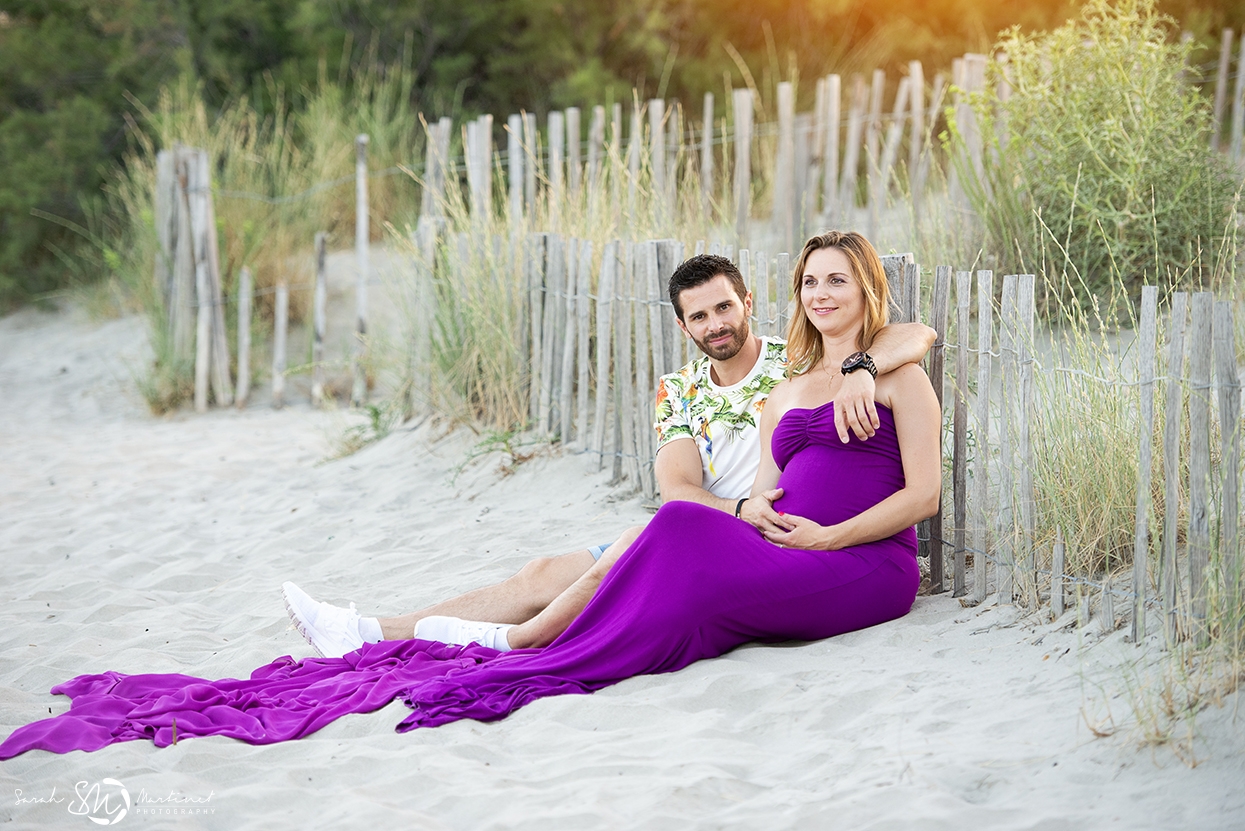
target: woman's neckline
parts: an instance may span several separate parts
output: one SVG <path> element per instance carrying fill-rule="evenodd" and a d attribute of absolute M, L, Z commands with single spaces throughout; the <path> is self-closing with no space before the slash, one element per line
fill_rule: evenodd
<path fill-rule="evenodd" d="M 815 412 L 833 404 L 833 399 L 820 405 L 812 407 L 793 407 L 784 412 L 784 416 L 790 412 L 799 411 Z M 883 403 L 875 401 L 875 406 L 888 411 L 893 415 L 893 409 Z"/>

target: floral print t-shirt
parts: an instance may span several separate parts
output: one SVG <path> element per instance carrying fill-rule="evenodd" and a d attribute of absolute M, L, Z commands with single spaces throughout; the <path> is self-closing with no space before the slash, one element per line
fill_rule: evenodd
<path fill-rule="evenodd" d="M 762 348 L 756 364 L 745 378 L 732 386 L 719 386 L 712 381 L 710 360 L 704 356 L 661 378 L 657 394 L 655 427 L 658 434 L 658 451 L 671 441 L 687 437 L 696 441 L 702 464 L 702 487 L 717 496 L 736 499 L 748 496 L 759 465 L 759 426 L 764 403 L 775 386 L 785 378 L 786 346 L 782 340 L 762 337 Z"/>

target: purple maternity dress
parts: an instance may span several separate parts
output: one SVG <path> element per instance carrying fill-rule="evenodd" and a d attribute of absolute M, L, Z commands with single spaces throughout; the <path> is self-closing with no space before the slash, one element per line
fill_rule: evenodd
<path fill-rule="evenodd" d="M 751 526 L 724 513 L 692 503 L 665 504 L 637 540 L 613 568 L 586 609 L 558 639 L 542 650 L 519 650 L 503 654 L 480 646 L 458 647 L 418 640 L 372 643 L 340 659 L 279 659 L 254 671 L 248 679 L 212 681 L 181 675 L 85 675 L 52 689 L 73 699 L 68 712 L 16 729 L 0 747 L 0 760 L 37 748 L 58 752 L 98 749 L 114 742 L 145 738 L 162 747 L 172 742 L 174 719 L 178 737 L 225 735 L 262 745 L 306 736 L 346 713 L 373 711 L 400 697 L 413 710 L 397 728 L 399 732 L 463 719 L 495 720 L 536 699 L 550 695 L 593 692 L 631 676 L 675 671 L 699 659 L 715 657 L 749 641 L 816 640 L 896 619 L 909 611 L 919 584 L 914 530 L 909 528 L 889 538 L 834 552 L 783 549 L 769 543 Z M 903 487 L 904 479 L 892 413 L 879 406 L 880 429 L 868 442 L 838 442 L 831 403 L 815 409 L 788 411 L 774 432 L 773 447 L 784 495 L 775 508 L 829 525 L 858 514 Z"/>

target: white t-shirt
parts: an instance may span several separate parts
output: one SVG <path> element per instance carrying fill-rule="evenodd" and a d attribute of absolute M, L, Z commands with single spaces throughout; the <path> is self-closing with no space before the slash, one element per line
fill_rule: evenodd
<path fill-rule="evenodd" d="M 764 403 L 775 386 L 785 378 L 786 346 L 783 340 L 763 337 L 761 352 L 755 365 L 745 378 L 732 386 L 720 386 L 712 381 L 709 357 L 704 356 L 661 378 L 657 395 L 655 428 L 658 434 L 658 451 L 669 442 L 683 438 L 695 439 L 702 463 L 702 487 L 718 497 L 738 499 L 749 495 L 759 464 L 759 424 Z"/>

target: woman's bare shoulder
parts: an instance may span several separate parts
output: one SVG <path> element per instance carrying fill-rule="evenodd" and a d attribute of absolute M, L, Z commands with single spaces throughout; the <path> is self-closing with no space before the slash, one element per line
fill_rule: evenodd
<path fill-rule="evenodd" d="M 784 380 L 778 383 L 769 394 L 764 405 L 763 418 L 775 420 L 793 406 L 795 401 L 800 379 L 799 376 Z"/>
<path fill-rule="evenodd" d="M 925 371 L 919 364 L 907 363 L 877 378 L 875 396 L 876 400 L 894 409 L 893 402 L 915 394 L 933 393 L 932 385 Z"/>

